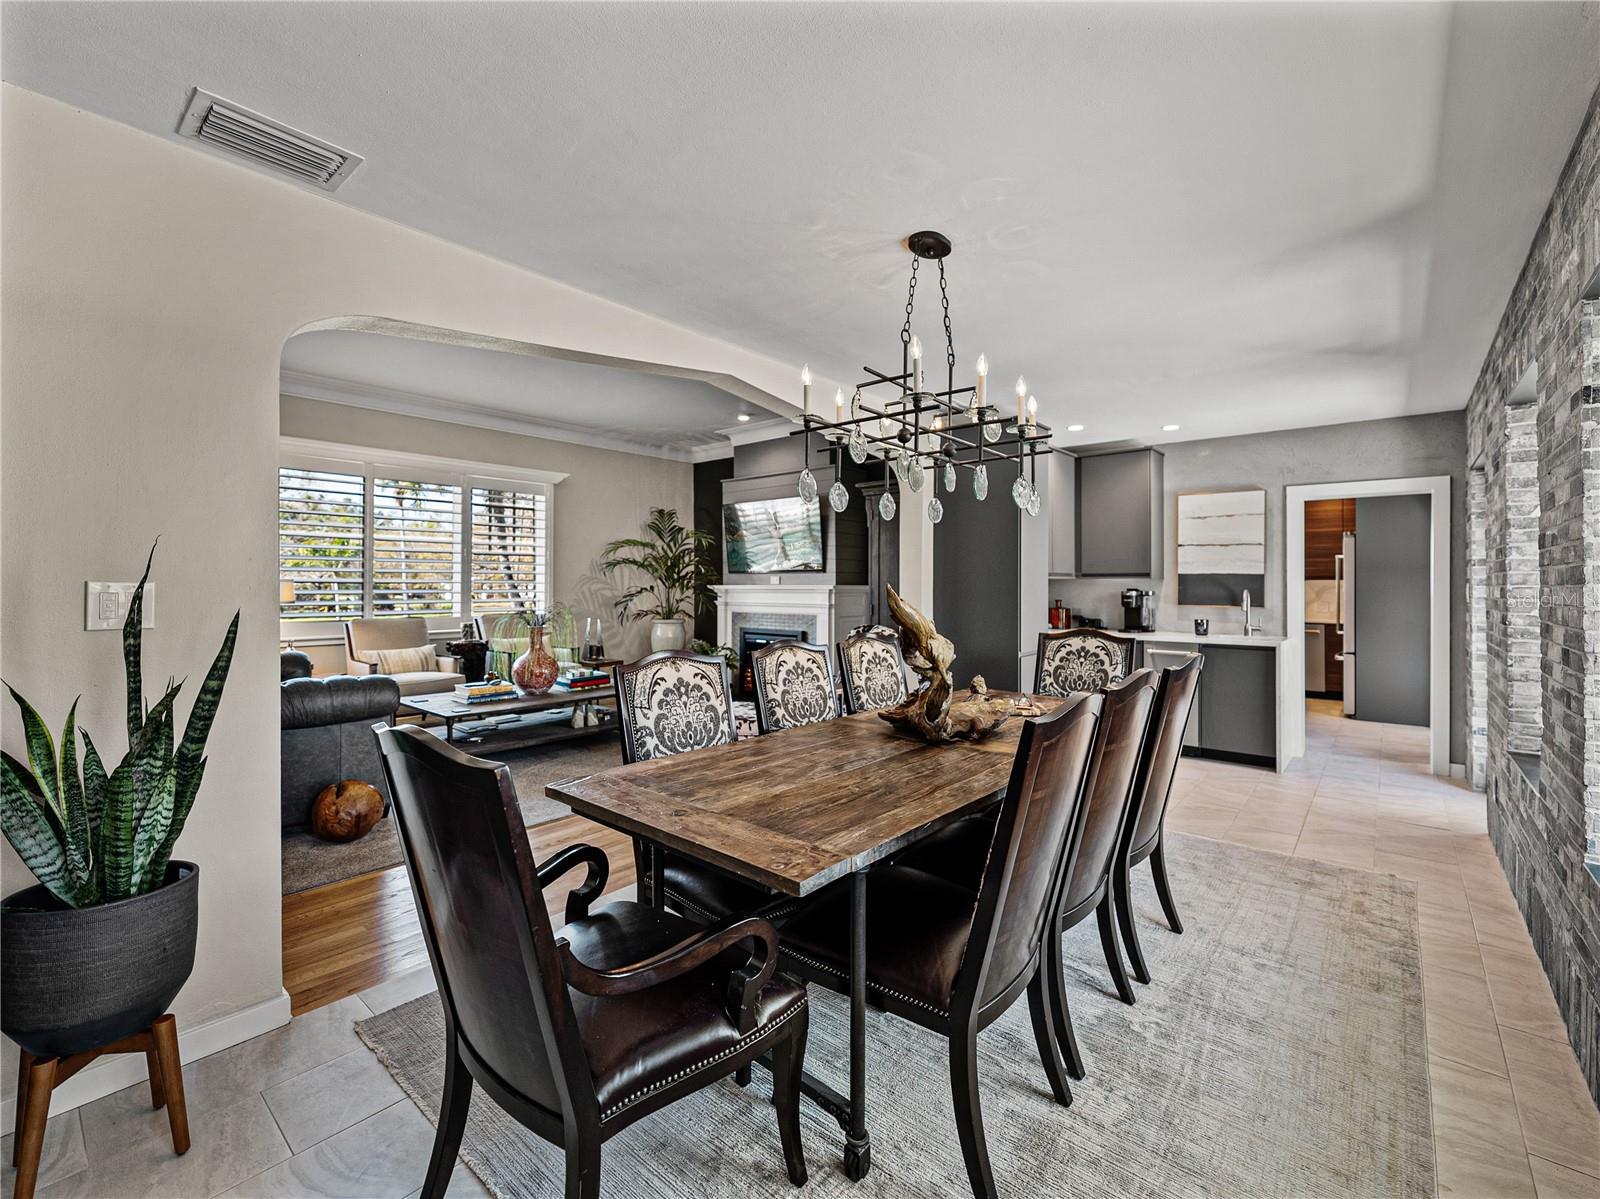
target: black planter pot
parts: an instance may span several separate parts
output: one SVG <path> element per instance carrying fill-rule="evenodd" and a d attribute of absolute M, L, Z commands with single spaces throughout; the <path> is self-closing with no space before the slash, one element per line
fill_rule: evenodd
<path fill-rule="evenodd" d="M 193 970 L 197 931 L 199 867 L 191 862 L 171 861 L 164 886 L 144 895 L 81 909 L 67 908 L 40 884 L 15 893 L 0 903 L 0 1030 L 36 1057 L 64 1056 L 100 1047 L 147 1028 L 165 1012 Z"/>

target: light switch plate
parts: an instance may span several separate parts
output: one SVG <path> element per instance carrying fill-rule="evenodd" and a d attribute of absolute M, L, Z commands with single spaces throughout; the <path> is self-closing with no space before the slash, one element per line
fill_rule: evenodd
<path fill-rule="evenodd" d="M 85 585 L 85 629 L 89 631 L 121 629 L 127 615 L 128 606 L 137 587 L 137 582 L 109 582 L 87 581 Z M 155 584 L 146 582 L 143 599 L 141 627 L 147 629 L 155 626 Z"/>

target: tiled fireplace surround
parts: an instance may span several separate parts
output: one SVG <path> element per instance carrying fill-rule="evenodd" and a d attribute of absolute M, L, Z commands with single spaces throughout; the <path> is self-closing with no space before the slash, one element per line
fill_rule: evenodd
<path fill-rule="evenodd" d="M 832 646 L 854 627 L 866 623 L 866 587 L 817 584 L 736 584 L 714 587 L 718 602 L 718 644 L 738 648 L 741 628 L 796 629 L 806 640 Z"/>

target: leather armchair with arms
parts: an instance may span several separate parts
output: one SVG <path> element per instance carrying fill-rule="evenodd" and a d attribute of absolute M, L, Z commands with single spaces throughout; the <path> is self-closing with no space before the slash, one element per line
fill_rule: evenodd
<path fill-rule="evenodd" d="M 377 721 L 392 721 L 400 701 L 400 690 L 392 678 L 376 676 L 291 677 L 281 682 L 281 763 L 280 786 L 281 824 L 285 830 L 306 826 L 310 820 L 311 806 L 322 789 L 337 782 L 356 778 L 377 787 L 389 799 L 382 769 L 370 728 Z"/>

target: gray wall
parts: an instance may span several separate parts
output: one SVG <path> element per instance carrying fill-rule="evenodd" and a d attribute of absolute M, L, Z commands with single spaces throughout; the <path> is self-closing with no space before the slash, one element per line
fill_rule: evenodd
<path fill-rule="evenodd" d="M 934 607 L 937 629 L 956 645 L 957 657 L 953 667 L 957 686 L 967 686 L 974 674 L 982 674 L 990 687 L 1010 689 L 1018 687 L 1019 521 L 1028 518 L 1021 515 L 1009 495 L 1012 477 L 995 471 L 988 500 L 980 502 L 972 495 L 969 474 L 963 472 L 955 493 L 939 492 L 945 516 L 934 528 Z M 921 495 L 910 496 L 910 502 L 925 506 L 930 494 L 926 487 Z"/>
<path fill-rule="evenodd" d="M 1158 628 L 1189 629 L 1195 617 L 1210 619 L 1213 633 L 1239 632 L 1243 619 L 1236 609 L 1177 605 L 1176 600 L 1176 496 L 1183 492 L 1258 487 L 1266 489 L 1266 595 L 1260 598 L 1260 620 L 1265 633 L 1284 634 L 1285 488 L 1289 485 L 1435 475 L 1451 476 L 1451 760 L 1465 762 L 1467 713 L 1465 627 L 1466 546 L 1465 489 L 1466 437 L 1463 412 L 1450 412 L 1165 445 L 1165 565 L 1162 579 L 1109 578 L 1052 580 L 1051 597 L 1059 597 L 1076 613 L 1105 617 L 1110 627 L 1121 627 L 1120 589 L 1133 585 L 1156 591 Z"/>
<path fill-rule="evenodd" d="M 1429 718 L 1429 539 L 1432 500 L 1426 494 L 1357 498 L 1354 609 L 1356 618 L 1355 673 L 1356 718 L 1387 723 L 1427 726 Z"/>

